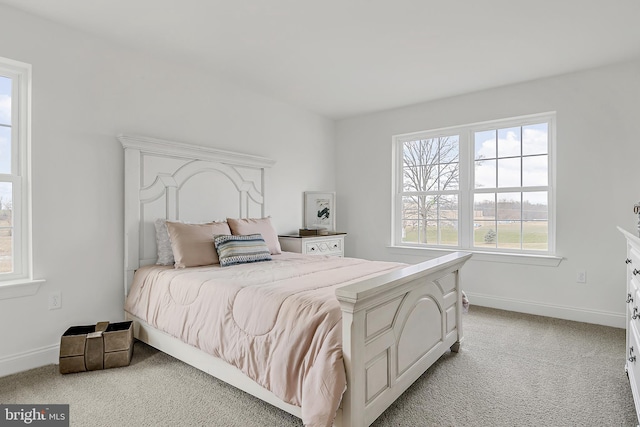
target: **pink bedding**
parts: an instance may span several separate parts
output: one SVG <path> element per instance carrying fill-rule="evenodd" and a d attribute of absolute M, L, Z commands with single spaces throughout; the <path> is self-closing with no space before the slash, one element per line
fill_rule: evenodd
<path fill-rule="evenodd" d="M 235 366 L 248 376 L 283 400 L 301 408 L 303 422 L 307 426 L 331 426 L 346 385 L 342 353 L 341 311 L 334 292 L 337 287 L 384 273 L 404 265 L 396 263 L 284 253 L 274 256 L 272 261 L 224 267 L 214 266 L 181 269 L 159 266 L 143 266 L 136 273 L 132 287 L 125 303 L 125 310 L 155 327 Z"/>

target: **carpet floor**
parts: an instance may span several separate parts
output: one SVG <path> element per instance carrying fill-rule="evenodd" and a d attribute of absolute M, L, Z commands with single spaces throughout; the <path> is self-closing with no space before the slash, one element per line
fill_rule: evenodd
<path fill-rule="evenodd" d="M 446 353 L 386 411 L 374 422 L 373 426 L 558 426 L 634 426 L 638 425 L 628 380 L 624 371 L 625 355 L 625 331 L 620 329 L 472 306 L 463 319 L 465 337 L 459 353 Z M 111 426 L 218 426 L 223 427 L 302 426 L 300 420 L 140 342 L 135 342 L 132 364 L 123 368 L 66 375 L 60 375 L 55 364 L 0 378 L 0 403 L 42 404 L 69 403 L 71 426 L 94 427 Z"/>

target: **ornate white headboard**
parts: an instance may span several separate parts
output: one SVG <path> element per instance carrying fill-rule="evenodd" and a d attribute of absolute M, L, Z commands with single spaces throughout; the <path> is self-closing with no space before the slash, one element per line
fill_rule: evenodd
<path fill-rule="evenodd" d="M 276 162 L 266 158 L 148 137 L 129 135 L 119 135 L 118 139 L 124 147 L 125 159 L 125 228 L 124 232 L 125 246 L 125 296 L 127 293 L 136 269 L 143 265 L 155 263 L 157 254 L 154 222 L 158 218 L 191 222 L 205 222 L 230 218 L 267 217 L 265 198 L 265 171 Z"/>

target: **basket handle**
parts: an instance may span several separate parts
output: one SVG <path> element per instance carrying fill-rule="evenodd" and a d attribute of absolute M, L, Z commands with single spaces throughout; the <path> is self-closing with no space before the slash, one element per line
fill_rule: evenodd
<path fill-rule="evenodd" d="M 95 331 L 98 332 L 105 332 L 108 327 L 109 323 L 108 321 L 104 321 L 102 322 L 98 322 L 96 325 Z"/>

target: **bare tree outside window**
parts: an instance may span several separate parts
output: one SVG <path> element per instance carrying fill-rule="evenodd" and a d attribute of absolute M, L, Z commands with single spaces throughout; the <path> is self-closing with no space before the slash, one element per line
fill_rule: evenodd
<path fill-rule="evenodd" d="M 445 245 L 458 245 L 458 237 L 459 145 L 459 137 L 454 135 L 404 142 L 402 148 L 403 161 L 402 208 L 402 220 L 403 242 Z"/>

